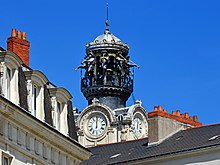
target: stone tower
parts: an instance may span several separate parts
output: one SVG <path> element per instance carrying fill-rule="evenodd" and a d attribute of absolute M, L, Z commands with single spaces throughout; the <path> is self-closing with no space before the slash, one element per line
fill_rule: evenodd
<path fill-rule="evenodd" d="M 131 68 L 138 66 L 130 60 L 128 55 L 129 49 L 128 45 L 112 34 L 109 29 L 108 22 L 106 20 L 106 28 L 103 34 L 95 38 L 95 40 L 86 45 L 86 55 L 78 69 L 82 69 L 81 86 L 81 90 L 83 94 L 88 101 L 88 105 L 80 114 L 77 120 L 79 142 L 86 147 L 95 146 L 95 145 L 113 143 L 147 137 L 147 116 L 146 112 L 142 106 L 140 101 L 138 101 L 133 105 L 129 107 L 126 107 L 126 102 L 133 91 L 133 72 Z"/>

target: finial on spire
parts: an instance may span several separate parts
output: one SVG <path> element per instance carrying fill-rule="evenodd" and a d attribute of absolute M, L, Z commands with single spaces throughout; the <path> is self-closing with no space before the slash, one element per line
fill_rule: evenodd
<path fill-rule="evenodd" d="M 106 31 L 109 31 L 109 27 L 108 16 L 108 0 L 106 2 L 106 7 L 107 11 L 106 15 L 107 13 L 106 17 L 107 15 L 106 19 L 106 23 L 105 21 L 106 27 Z"/>
<path fill-rule="evenodd" d="M 109 24 L 107 19 L 105 23 L 106 25 L 106 31 L 109 31 Z"/>

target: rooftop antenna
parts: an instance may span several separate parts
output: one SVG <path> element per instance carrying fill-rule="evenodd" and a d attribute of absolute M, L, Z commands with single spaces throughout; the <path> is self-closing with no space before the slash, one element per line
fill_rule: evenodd
<path fill-rule="evenodd" d="M 107 13 L 106 22 L 106 31 L 109 31 L 109 27 L 108 16 L 108 0 L 106 0 L 106 9 Z"/>

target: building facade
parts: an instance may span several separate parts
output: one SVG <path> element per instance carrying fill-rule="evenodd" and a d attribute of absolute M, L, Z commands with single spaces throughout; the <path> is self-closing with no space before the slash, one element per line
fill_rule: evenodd
<path fill-rule="evenodd" d="M 77 142 L 77 138 L 72 105 L 72 96 L 66 89 L 58 87 L 51 83 L 41 71 L 33 70 L 29 67 L 29 55 L 30 43 L 26 39 L 26 33 L 13 28 L 11 36 L 7 41 L 7 50 L 0 48 L 0 131 L 0 163 L 3 165 L 13 165 L 33 164 L 37 165 L 56 164 L 70 164 L 68 165 L 78 164 L 82 161 L 89 158 L 91 153 Z"/>

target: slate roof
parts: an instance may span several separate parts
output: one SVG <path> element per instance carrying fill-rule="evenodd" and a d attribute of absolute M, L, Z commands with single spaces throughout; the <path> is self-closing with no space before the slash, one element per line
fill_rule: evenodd
<path fill-rule="evenodd" d="M 192 128 L 180 131 L 172 136 L 168 138 L 161 143 L 160 144 L 148 146 L 147 139 L 143 139 L 129 142 L 124 142 L 94 147 L 89 149 L 93 154 L 90 159 L 85 161 L 81 163 L 81 165 L 90 164 L 88 165 L 99 164 L 116 164 L 129 162 L 137 160 L 153 158 L 154 157 L 162 157 L 168 155 L 178 154 L 195 150 L 204 149 L 204 148 L 220 146 L 220 124 L 204 126 L 196 128 Z"/>
<path fill-rule="evenodd" d="M 0 45 L 0 52 L 3 51 L 5 51 L 5 49 L 3 49 Z"/>

